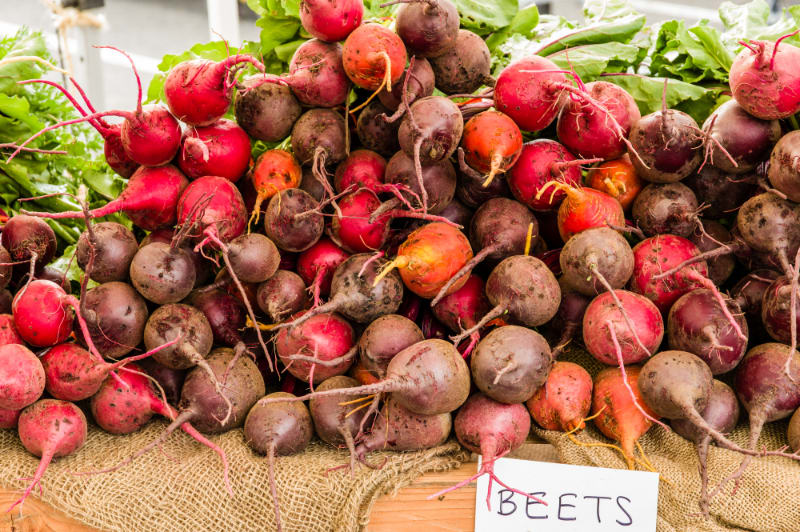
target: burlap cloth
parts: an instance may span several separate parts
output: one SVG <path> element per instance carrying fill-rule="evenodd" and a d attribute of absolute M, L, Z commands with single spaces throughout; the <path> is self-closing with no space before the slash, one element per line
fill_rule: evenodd
<path fill-rule="evenodd" d="M 268 481 L 266 459 L 251 452 L 244 442 L 241 429 L 211 438 L 227 452 L 235 498 L 225 493 L 218 456 L 181 433 L 173 434 L 164 445 L 116 472 L 91 476 L 75 476 L 69 471 L 85 471 L 112 466 L 155 438 L 166 424 L 155 421 L 141 431 L 127 436 L 113 436 L 90 426 L 87 443 L 79 453 L 53 462 L 43 478 L 41 499 L 79 521 L 102 530 L 132 532 L 270 531 L 276 527 Z M 305 452 L 296 456 L 277 458 L 276 475 L 284 531 L 349 532 L 361 529 L 366 525 L 371 507 L 378 497 L 407 485 L 423 473 L 456 468 L 470 456 L 453 441 L 432 450 L 413 453 L 373 453 L 370 459 L 379 462 L 384 454 L 389 458 L 381 470 L 359 467 L 353 478 L 342 470 L 326 473 L 327 469 L 348 462 L 348 455 L 319 442 L 313 442 Z M 18 479 L 32 475 L 38 460 L 27 453 L 12 430 L 0 430 L 0 487 L 22 489 L 26 483 Z"/>
<path fill-rule="evenodd" d="M 779 457 L 760 457 L 753 460 L 734 495 L 730 486 L 712 501 L 708 520 L 697 515 L 700 486 L 697 455 L 693 445 L 673 432 L 654 426 L 640 441 L 649 459 L 662 476 L 659 491 L 658 516 L 658 532 L 710 532 L 731 531 L 800 532 L 800 500 L 797 495 L 800 484 L 800 463 Z M 555 446 L 561 461 L 571 464 L 625 469 L 625 463 L 616 451 L 606 448 L 589 448 L 576 445 L 561 433 L 533 428 L 534 433 Z M 722 479 L 737 468 L 742 458 L 739 454 L 712 446 L 708 458 L 709 485 L 713 487 Z M 766 424 L 758 445 L 775 450 L 787 444 L 786 432 L 787 421 Z M 576 362 L 584 366 L 594 375 L 602 367 L 581 349 L 571 348 L 560 359 Z M 742 409 L 740 424 L 729 437 L 739 444 L 746 445 L 748 432 L 746 412 Z M 589 422 L 589 427 L 577 438 L 588 443 L 609 441 Z"/>
<path fill-rule="evenodd" d="M 112 466 L 155 438 L 165 423 L 157 422 L 130 436 L 112 436 L 91 427 L 86 445 L 77 455 L 53 462 L 43 480 L 42 500 L 80 521 L 100 529 L 130 532 L 265 530 L 275 529 L 265 458 L 253 454 L 244 443 L 240 430 L 212 438 L 228 452 L 235 498 L 225 495 L 217 455 L 178 432 L 161 447 L 115 473 L 85 477 L 69 473 Z M 729 489 L 712 501 L 710 520 L 697 516 L 700 485 L 694 446 L 677 435 L 655 426 L 640 441 L 654 466 L 663 476 L 660 484 L 658 532 L 709 532 L 751 530 L 775 532 L 800 532 L 800 502 L 796 495 L 800 480 L 800 464 L 781 458 L 756 458 L 743 478 L 738 492 L 732 496 Z M 389 457 L 383 470 L 359 468 L 353 478 L 341 471 L 325 473 L 327 469 L 347 462 L 348 455 L 316 441 L 302 455 L 278 458 L 276 472 L 283 524 L 286 531 L 357 531 L 366 525 L 372 505 L 379 496 L 408 485 L 422 473 L 456 468 L 469 457 L 453 442 L 432 450 L 415 453 L 374 453 L 373 462 Z M 578 447 L 561 433 L 534 428 L 533 433 L 554 445 L 562 463 L 624 469 L 623 459 L 612 449 Z M 20 444 L 14 431 L 0 429 L 0 487 L 23 488 L 25 483 L 17 479 L 33 474 L 37 462 Z M 739 465 L 741 455 L 712 446 L 709 455 L 709 477 L 712 486 Z M 759 444 L 774 449 L 786 444 L 786 422 L 768 423 Z M 570 349 L 560 359 L 576 361 L 594 373 L 601 367 L 582 350 Z M 608 442 L 589 422 L 590 427 L 577 437 L 584 442 Z M 746 443 L 746 415 L 731 437 L 740 444 Z"/>

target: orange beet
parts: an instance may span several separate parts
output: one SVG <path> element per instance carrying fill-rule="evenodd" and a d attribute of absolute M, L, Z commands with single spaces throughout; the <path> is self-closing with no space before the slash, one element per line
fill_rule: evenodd
<path fill-rule="evenodd" d="M 381 275 L 393 267 L 397 268 L 406 287 L 413 292 L 423 298 L 433 298 L 455 273 L 459 270 L 474 256 L 468 239 L 461 231 L 450 225 L 440 222 L 434 222 L 425 225 L 411 233 L 398 249 L 398 255 Z M 470 275 L 463 275 L 446 293 L 451 293 L 462 287 Z"/>
<path fill-rule="evenodd" d="M 578 364 L 562 361 L 556 361 L 552 367 L 545 384 L 525 403 L 535 422 L 545 429 L 552 430 L 569 431 L 577 427 L 583 428 L 585 419 L 590 411 L 592 400 L 592 379 L 588 372 Z"/>
<path fill-rule="evenodd" d="M 483 186 L 488 186 L 496 175 L 504 172 L 514 165 L 520 155 L 523 139 L 519 128 L 513 120 L 505 114 L 494 110 L 487 110 L 471 118 L 465 125 L 461 143 L 465 153 L 466 162 L 477 171 L 489 174 Z"/>
<path fill-rule="evenodd" d="M 641 189 L 643 184 L 628 156 L 624 155 L 623 157 L 601 163 L 589 170 L 587 178 L 587 186 L 604 192 L 619 201 L 624 210 L 628 210 Z"/>
<path fill-rule="evenodd" d="M 649 430 L 653 423 L 644 416 L 633 402 L 629 391 L 624 384 L 621 370 L 617 367 L 610 367 L 603 370 L 596 375 L 594 382 L 594 391 L 592 405 L 593 415 L 603 410 L 594 420 L 595 425 L 607 437 L 620 443 L 629 468 L 634 469 L 634 446 L 636 441 Z M 641 397 L 638 386 L 638 378 L 642 368 L 638 366 L 626 366 L 627 380 L 633 392 L 637 402 L 649 416 L 658 417 L 646 404 Z"/>
<path fill-rule="evenodd" d="M 385 85 L 391 91 L 391 86 L 400 80 L 405 69 L 407 57 L 405 46 L 398 35 L 380 24 L 368 23 L 357 27 L 347 38 L 343 46 L 342 59 L 346 75 L 358 87 L 369 90 L 376 90 Z"/>
<path fill-rule="evenodd" d="M 270 198 L 282 190 L 299 187 L 302 177 L 302 169 L 291 153 L 280 149 L 273 149 L 265 152 L 258 158 L 250 175 L 252 183 L 257 193 L 256 202 L 253 211 L 254 215 L 260 212 L 260 206 L 263 201 Z"/>
<path fill-rule="evenodd" d="M 588 187 L 576 187 L 557 181 L 550 181 L 543 186 L 537 194 L 536 199 L 559 190 L 565 192 L 567 196 L 559 208 L 557 222 L 560 235 L 563 241 L 567 242 L 571 236 L 587 229 L 606 226 L 619 227 L 625 227 L 625 219 L 623 209 L 619 201 L 605 193 Z"/>

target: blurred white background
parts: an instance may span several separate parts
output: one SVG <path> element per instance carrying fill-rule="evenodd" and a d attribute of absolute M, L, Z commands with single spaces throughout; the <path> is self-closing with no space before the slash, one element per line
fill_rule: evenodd
<path fill-rule="evenodd" d="M 145 87 L 156 70 L 160 58 L 167 53 L 179 53 L 198 42 L 209 40 L 209 3 L 238 3 L 240 39 L 258 40 L 260 31 L 255 25 L 256 15 L 238 0 L 79 0 L 91 4 L 105 4 L 100 8 L 87 10 L 89 16 L 102 16 L 106 22 L 105 29 L 88 32 L 89 44 L 114 45 L 134 55 Z M 95 92 L 100 92 L 104 101 L 98 103 L 102 109 L 130 109 L 135 103 L 136 87 L 125 59 L 111 51 L 103 51 L 99 56 L 101 68 L 95 70 Z M 24 25 L 51 34 L 50 44 L 54 54 L 57 42 L 54 23 L 55 17 L 44 0 L 0 0 L 0 33 L 7 34 Z M 691 22 L 704 18 L 716 19 L 715 11 L 721 0 L 681 0 L 677 2 L 642 0 L 634 0 L 635 6 L 648 15 L 649 22 L 666 18 L 681 17 Z M 535 0 L 541 9 L 570 18 L 580 18 L 582 0 Z M 72 51 L 70 56 L 75 62 L 75 72 L 80 80 L 86 82 L 86 70 L 80 62 L 81 32 L 73 27 L 67 33 L 71 40 Z M 521 0 L 526 6 L 534 0 Z M 796 0 L 782 0 L 788 4 Z M 224 21 L 218 21 L 217 25 L 224 25 Z"/>

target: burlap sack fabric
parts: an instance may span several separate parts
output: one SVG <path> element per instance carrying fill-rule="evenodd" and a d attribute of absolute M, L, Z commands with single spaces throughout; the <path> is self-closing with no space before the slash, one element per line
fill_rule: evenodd
<path fill-rule="evenodd" d="M 697 456 L 693 444 L 674 433 L 655 425 L 640 441 L 650 461 L 661 474 L 658 510 L 658 532 L 712 532 L 733 531 L 794 532 L 800 531 L 800 502 L 797 497 L 797 488 L 800 484 L 800 463 L 779 457 L 759 457 L 754 460 L 742 478 L 738 491 L 731 496 L 732 485 L 712 501 L 709 520 L 697 516 L 700 487 Z M 613 449 L 577 446 L 561 433 L 535 428 L 534 433 L 554 445 L 562 461 L 570 464 L 624 469 L 625 464 L 620 455 Z M 709 484 L 711 488 L 737 468 L 742 458 L 741 454 L 711 446 L 708 459 Z M 766 424 L 758 445 L 770 449 L 777 449 L 787 444 L 786 432 L 787 421 Z M 583 350 L 572 348 L 559 359 L 580 363 L 594 375 L 601 367 Z M 740 424 L 729 437 L 739 444 L 746 445 L 748 432 L 746 412 L 743 408 Z M 589 422 L 586 430 L 577 437 L 580 441 L 588 443 L 609 441 Z"/>
<path fill-rule="evenodd" d="M 91 476 L 74 476 L 71 471 L 87 471 L 112 466 L 154 439 L 166 424 L 157 422 L 130 436 L 113 436 L 91 427 L 85 447 L 77 455 L 53 462 L 43 480 L 43 500 L 80 521 L 100 529 L 129 532 L 188 531 L 273 530 L 274 520 L 265 458 L 252 453 L 244 443 L 241 429 L 212 438 L 228 452 L 235 498 L 225 495 L 218 456 L 181 433 L 174 434 L 164 445 L 114 473 Z M 694 446 L 676 434 L 654 426 L 640 441 L 655 468 L 663 475 L 660 485 L 658 532 L 711 532 L 748 530 L 776 532 L 800 532 L 800 505 L 795 494 L 800 482 L 800 464 L 781 458 L 759 458 L 754 460 L 733 497 L 729 489 L 712 501 L 710 520 L 696 516 L 700 483 Z M 373 463 L 389 458 L 381 471 L 360 467 L 352 478 L 341 470 L 325 474 L 328 469 L 348 462 L 348 454 L 314 441 L 302 455 L 278 458 L 276 471 L 284 530 L 353 532 L 366 526 L 372 504 L 381 494 L 396 491 L 424 473 L 455 468 L 470 457 L 452 441 L 436 449 L 414 453 L 373 453 Z M 624 460 L 612 449 L 579 447 L 561 433 L 533 428 L 535 434 L 554 445 L 563 463 L 624 469 Z M 0 429 L 0 487 L 21 488 L 26 484 L 18 479 L 32 474 L 38 461 L 23 449 L 14 431 Z M 742 456 L 712 446 L 708 466 L 711 486 L 737 467 Z M 766 426 L 759 445 L 775 449 L 786 444 L 786 421 Z M 560 358 L 579 362 L 593 374 L 602 367 L 580 349 L 571 349 Z M 577 437 L 587 443 L 608 441 L 591 425 Z M 731 436 L 739 445 L 747 442 L 746 416 Z"/>
<path fill-rule="evenodd" d="M 127 466 L 112 473 L 89 476 L 75 476 L 70 472 L 93 470 L 112 466 L 155 438 L 166 425 L 162 422 L 154 422 L 137 433 L 126 436 L 113 436 L 91 426 L 86 446 L 76 455 L 53 462 L 45 475 L 41 499 L 83 523 L 103 530 L 129 532 L 269 531 L 275 529 L 274 511 L 268 482 L 266 458 L 256 455 L 245 445 L 241 429 L 212 438 L 228 455 L 235 498 L 226 495 L 218 456 L 181 433 L 176 433 L 158 450 L 154 450 Z M 325 474 L 328 469 L 348 462 L 348 455 L 319 442 L 313 442 L 303 454 L 277 458 L 276 472 L 283 527 L 286 532 L 353 532 L 365 526 L 373 503 L 381 495 L 403 487 L 425 472 L 452 469 L 469 458 L 454 441 L 427 451 L 411 453 L 373 453 L 370 459 L 380 464 L 384 454 L 389 459 L 380 471 L 360 466 L 352 478 L 344 469 Z M 24 450 L 13 430 L 0 430 L 0 487 L 21 489 L 26 485 L 20 478 L 32 475 L 38 461 Z"/>

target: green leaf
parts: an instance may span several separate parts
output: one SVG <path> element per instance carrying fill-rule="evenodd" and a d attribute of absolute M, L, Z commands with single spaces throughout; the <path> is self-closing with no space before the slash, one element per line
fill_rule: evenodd
<path fill-rule="evenodd" d="M 577 29 L 565 28 L 556 32 L 543 42 L 537 51 L 539 55 L 546 56 L 563 49 L 588 44 L 596 44 L 610 42 L 628 43 L 644 27 L 646 16 L 639 14 L 632 14 L 609 20 L 602 19 Z"/>
<path fill-rule="evenodd" d="M 299 21 L 290 18 L 262 17 L 255 24 L 262 29 L 260 37 L 261 50 L 269 51 L 274 50 L 275 47 L 288 41 L 296 35 L 300 27 Z"/>
<path fill-rule="evenodd" d="M 723 43 L 718 31 L 704 24 L 688 29 L 683 21 L 672 20 L 661 24 L 652 53 L 652 59 L 650 69 L 653 74 L 675 78 L 692 83 L 707 81 L 727 82 L 729 69 L 732 62 L 732 56 Z"/>
<path fill-rule="evenodd" d="M 629 0 L 585 0 L 583 7 L 583 13 L 584 17 L 587 21 L 610 20 L 628 16 L 640 14 L 634 7 Z"/>
<path fill-rule="evenodd" d="M 461 27 L 469 30 L 480 35 L 485 35 L 509 26 L 518 11 L 517 0 L 494 0 L 490 2 L 485 0 L 454 0 L 460 15 Z"/>
<path fill-rule="evenodd" d="M 31 33 L 26 29 L 18 31 L 11 41 L 11 45 L 6 51 L 0 50 L 0 59 L 24 56 L 35 56 L 49 59 L 44 39 L 40 33 Z M 0 93 L 11 94 L 17 94 L 21 91 L 21 87 L 16 85 L 16 81 L 37 78 L 44 69 L 36 62 L 19 62 L 4 65 L 0 67 Z"/>
<path fill-rule="evenodd" d="M 486 40 L 487 45 L 490 51 L 494 51 L 497 47 L 507 40 L 509 36 L 516 34 L 524 35 L 526 36 L 531 34 L 539 22 L 539 13 L 538 8 L 535 4 L 517 12 L 508 27 L 496 32 L 489 36 Z"/>
<path fill-rule="evenodd" d="M 725 86 L 705 87 L 677 80 L 670 79 L 667 86 L 666 99 L 668 108 L 674 108 L 688 113 L 699 123 L 703 122 L 716 106 L 717 100 L 726 87 Z M 661 109 L 662 105 L 662 94 L 664 86 L 664 78 L 625 74 L 603 76 L 603 81 L 608 81 L 620 86 L 630 93 L 636 102 L 643 116 Z"/>
<path fill-rule="evenodd" d="M 718 12 L 725 29 L 723 38 L 728 45 L 732 47 L 741 39 L 774 40 L 797 29 L 800 24 L 800 5 L 793 5 L 786 9 L 778 20 L 771 24 L 769 22 L 770 14 L 770 6 L 763 0 L 753 0 L 745 4 L 735 4 L 729 1 L 723 2 L 720 6 Z M 789 37 L 786 42 L 800 43 L 800 36 Z"/>
<path fill-rule="evenodd" d="M 640 48 L 634 45 L 612 42 L 606 43 L 580 46 L 559 51 L 546 57 L 552 61 L 561 68 L 566 69 L 573 68 L 578 76 L 584 81 L 592 81 L 603 73 L 609 73 L 624 72 L 628 67 L 636 62 L 640 52 Z"/>

